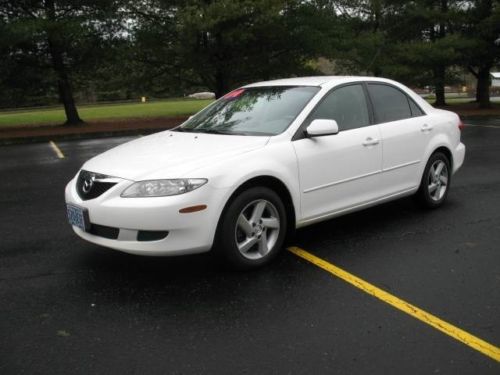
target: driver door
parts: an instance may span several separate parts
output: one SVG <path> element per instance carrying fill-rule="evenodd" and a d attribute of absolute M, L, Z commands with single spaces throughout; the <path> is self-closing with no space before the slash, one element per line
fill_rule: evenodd
<path fill-rule="evenodd" d="M 302 138 L 293 142 L 297 158 L 301 196 L 301 221 L 308 221 L 316 219 L 361 205 L 377 198 L 381 194 L 382 142 L 379 125 L 371 125 L 369 109 L 362 83 L 343 86 L 334 89 L 325 96 L 306 121 L 308 125 L 313 119 L 332 119 L 337 121 L 339 128 L 339 133 L 334 135 Z"/>

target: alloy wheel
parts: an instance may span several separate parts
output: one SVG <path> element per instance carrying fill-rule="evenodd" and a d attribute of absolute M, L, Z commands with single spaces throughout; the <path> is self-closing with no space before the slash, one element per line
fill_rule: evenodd
<path fill-rule="evenodd" d="M 448 187 L 449 174 L 447 164 L 442 160 L 436 160 L 432 165 L 429 170 L 428 179 L 428 189 L 429 195 L 432 200 L 436 202 L 441 200 L 444 196 Z"/>
<path fill-rule="evenodd" d="M 240 213 L 237 220 L 235 231 L 235 239 L 238 250 L 245 258 L 253 260 L 260 259 L 266 256 L 273 248 L 277 242 L 280 231 L 280 220 L 278 211 L 272 203 L 264 199 L 259 199 L 249 203 Z"/>

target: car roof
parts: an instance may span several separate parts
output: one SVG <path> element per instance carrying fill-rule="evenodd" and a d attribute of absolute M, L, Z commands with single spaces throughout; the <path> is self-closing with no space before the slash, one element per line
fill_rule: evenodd
<path fill-rule="evenodd" d="M 350 76 L 311 76 L 307 77 L 299 77 L 283 79 L 272 80 L 254 83 L 244 86 L 246 88 L 255 87 L 278 86 L 323 86 L 327 85 L 330 86 L 337 83 L 343 82 L 364 80 L 369 81 L 390 81 L 385 79 L 376 77 Z"/>

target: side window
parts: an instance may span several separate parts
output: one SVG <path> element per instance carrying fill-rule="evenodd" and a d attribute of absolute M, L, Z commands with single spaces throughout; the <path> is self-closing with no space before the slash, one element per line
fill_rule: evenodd
<path fill-rule="evenodd" d="M 412 114 L 407 96 L 399 90 L 393 87 L 386 85 L 369 83 L 368 86 L 368 90 L 373 104 L 376 122 L 381 123 L 389 122 L 413 117 Z"/>
<path fill-rule="evenodd" d="M 425 115 L 425 114 L 411 98 L 408 98 L 412 114 L 413 117 L 417 117 Z"/>
<path fill-rule="evenodd" d="M 309 122 L 315 119 L 332 119 L 337 121 L 340 131 L 345 130 L 353 129 L 369 125 L 369 117 L 368 108 L 363 88 L 360 84 L 356 84 L 339 88 L 327 94 L 326 96 L 310 116 Z"/>

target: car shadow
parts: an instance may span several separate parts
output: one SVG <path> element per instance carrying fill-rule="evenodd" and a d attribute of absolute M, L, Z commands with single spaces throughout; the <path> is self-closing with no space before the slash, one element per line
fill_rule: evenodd
<path fill-rule="evenodd" d="M 335 256 L 340 256 L 350 247 L 345 245 L 370 239 L 377 239 L 395 237 L 400 237 L 404 235 L 423 231 L 442 222 L 443 218 L 451 215 L 461 207 L 460 201 L 450 195 L 444 205 L 438 209 L 432 210 L 422 207 L 411 197 L 400 199 L 338 217 L 299 229 L 296 234 L 293 243 L 307 250 L 314 251 L 318 249 L 331 248 L 330 244 L 336 246 L 330 251 L 335 251 Z M 363 251 L 380 251 L 383 249 L 374 249 L 366 246 Z"/>
<path fill-rule="evenodd" d="M 77 260 L 79 270 L 84 269 L 88 276 L 80 278 L 80 283 L 85 289 L 84 293 L 93 295 L 110 302 L 124 304 L 147 303 L 154 301 L 160 305 L 169 305 L 173 303 L 196 303 L 201 306 L 218 301 L 222 304 L 231 303 L 240 298 L 248 299 L 248 293 L 281 293 L 283 284 L 287 289 L 300 282 L 300 276 L 298 260 L 284 254 L 266 267 L 248 271 L 233 270 L 227 267 L 209 253 L 171 257 L 146 257 L 127 254 L 88 244 Z"/>
<path fill-rule="evenodd" d="M 244 307 L 253 299 L 259 299 L 266 295 L 292 299 L 297 298 L 292 292 L 296 286 L 300 286 L 301 293 L 306 293 L 308 289 L 316 287 L 311 283 L 304 281 L 304 273 L 314 272 L 312 268 L 304 267 L 303 261 L 285 251 L 273 262 L 265 267 L 250 271 L 231 270 L 223 265 L 210 253 L 173 257 L 146 257 L 127 254 L 86 243 L 76 260 L 79 269 L 84 269 L 89 276 L 80 281 L 85 289 L 97 298 L 120 304 L 154 303 L 163 306 L 179 303 L 187 308 L 191 302 L 203 306 L 211 306 L 215 303 L 226 304 L 233 304 L 238 300 Z M 442 218 L 457 209 L 457 200 L 450 199 L 441 209 L 431 211 L 420 208 L 411 198 L 396 201 L 333 219 L 298 230 L 293 244 L 319 255 L 334 253 L 337 258 L 348 254 L 351 241 L 360 241 L 369 237 L 399 235 L 402 231 L 421 230 L 423 226 L 432 226 Z M 383 251 L 383 247 L 361 246 L 361 252 Z"/>

